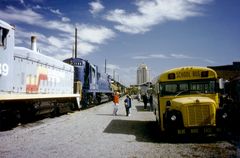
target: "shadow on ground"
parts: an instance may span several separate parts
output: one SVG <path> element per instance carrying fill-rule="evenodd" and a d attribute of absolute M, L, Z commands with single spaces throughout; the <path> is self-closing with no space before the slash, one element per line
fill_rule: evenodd
<path fill-rule="evenodd" d="M 149 104 L 145 110 L 143 105 L 137 105 L 135 106 L 138 112 L 149 112 L 150 111 L 150 107 Z"/>
<path fill-rule="evenodd" d="M 135 135 L 137 141 L 142 142 L 163 143 L 175 143 L 173 144 L 180 143 L 215 143 L 218 141 L 220 141 L 224 139 L 216 136 L 195 136 L 197 135 L 191 136 L 169 136 L 161 132 L 160 131 L 154 121 L 146 121 L 126 120 L 112 120 L 106 128 L 105 127 L 104 133 L 119 134 Z"/>
<path fill-rule="evenodd" d="M 95 115 L 104 116 L 113 116 L 113 114 L 108 114 L 110 113 L 106 114 L 97 114 Z M 117 114 L 117 116 L 122 116 L 126 117 L 126 115 L 122 114 Z"/>

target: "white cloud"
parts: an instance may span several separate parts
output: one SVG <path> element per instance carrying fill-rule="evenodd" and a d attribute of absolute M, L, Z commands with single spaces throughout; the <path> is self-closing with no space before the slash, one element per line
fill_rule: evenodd
<path fill-rule="evenodd" d="M 117 23 L 115 26 L 116 29 L 123 32 L 135 34 L 138 33 L 143 33 L 150 30 L 152 26 L 163 23 L 167 21 L 174 20 L 183 20 L 189 17 L 198 16 L 203 14 L 198 10 L 198 4 L 203 4 L 211 2 L 211 0 L 148 0 L 150 1 L 142 0 L 138 0 L 135 4 L 137 7 L 138 12 L 132 13 L 128 13 L 124 10 L 120 9 L 116 9 L 109 12 L 104 18 L 108 20 Z"/>
<path fill-rule="evenodd" d="M 19 0 L 21 4 L 25 5 L 24 0 Z"/>
<path fill-rule="evenodd" d="M 53 21 L 55 20 L 49 21 L 45 21 L 45 20 L 40 24 L 39 24 L 41 27 L 49 29 L 56 30 L 67 33 L 71 33 L 74 32 L 74 26 L 71 24 L 60 21 Z"/>
<path fill-rule="evenodd" d="M 137 67 L 133 66 L 128 66 L 130 67 L 120 67 L 122 68 L 118 70 L 117 73 L 122 74 L 119 77 L 120 83 L 121 83 L 127 86 L 131 85 L 136 84 L 136 79 Z"/>
<path fill-rule="evenodd" d="M 81 39 L 88 42 L 100 44 L 104 43 L 107 39 L 111 39 L 111 38 L 115 37 L 115 33 L 112 30 L 102 26 L 95 27 L 97 26 L 83 25 L 81 25 L 77 27 L 79 28 L 78 34 Z"/>
<path fill-rule="evenodd" d="M 61 21 L 47 20 L 41 15 L 35 12 L 31 9 L 22 10 L 14 8 L 15 7 L 10 6 L 9 5 L 5 11 L 1 10 L 0 11 L 0 18 L 3 19 L 10 21 L 17 22 L 15 21 L 26 23 L 32 25 L 39 26 L 44 28 L 56 30 L 56 29 L 60 31 L 65 32 L 71 33 L 74 29 L 74 26 L 70 24 L 61 22 Z"/>
<path fill-rule="evenodd" d="M 168 58 L 166 55 L 162 54 L 152 54 L 150 55 L 149 56 L 149 57 L 154 58 L 161 58 L 165 59 Z"/>
<path fill-rule="evenodd" d="M 149 55 L 143 55 L 131 57 L 134 59 L 141 59 L 139 60 L 144 59 L 154 59 L 159 58 L 157 59 L 162 58 L 163 59 L 170 58 L 163 54 L 151 54 Z"/>
<path fill-rule="evenodd" d="M 41 9 L 42 7 L 38 5 L 32 7 L 35 9 Z"/>
<path fill-rule="evenodd" d="M 173 54 L 169 55 L 171 56 L 178 59 L 193 59 L 193 57 L 182 54 Z"/>
<path fill-rule="evenodd" d="M 72 56 L 71 52 L 70 54 L 69 52 L 70 51 L 67 52 L 63 54 L 57 54 L 53 57 L 60 60 L 63 60 L 68 58 L 71 58 Z"/>
<path fill-rule="evenodd" d="M 214 0 L 186 0 L 192 3 L 203 4 L 209 3 L 213 1 Z"/>
<path fill-rule="evenodd" d="M 62 17 L 61 20 L 64 22 L 70 22 L 71 20 L 70 19 L 66 17 Z"/>
<path fill-rule="evenodd" d="M 51 36 L 48 38 L 49 43 L 52 45 L 57 47 L 58 48 L 62 48 L 63 44 L 62 45 L 62 40 L 59 39 L 55 37 Z"/>
<path fill-rule="evenodd" d="M 204 61 L 211 64 L 215 64 L 216 62 L 212 60 L 208 59 L 203 59 Z"/>
<path fill-rule="evenodd" d="M 111 64 L 107 64 L 107 69 L 114 70 L 118 69 L 119 71 L 120 67 L 119 65 Z"/>
<path fill-rule="evenodd" d="M 202 57 L 191 56 L 184 54 L 183 54 L 171 53 L 173 54 L 165 53 L 170 55 L 158 54 L 142 55 L 140 55 L 132 57 L 132 59 L 141 60 L 158 59 L 168 59 L 173 61 L 174 60 L 178 60 L 178 61 L 180 60 L 191 61 L 189 60 L 194 61 L 200 61 L 210 64 L 215 64 L 216 62 L 210 59 L 209 59 Z"/>
<path fill-rule="evenodd" d="M 136 84 L 136 79 L 135 75 L 137 74 L 135 74 L 137 71 L 137 67 L 130 66 L 126 67 L 117 65 L 115 64 L 107 63 L 107 73 L 111 76 L 113 77 L 115 73 L 115 80 L 116 80 L 125 85 L 128 86 L 131 84 Z M 104 65 L 103 66 L 104 68 Z"/>
<path fill-rule="evenodd" d="M 23 46 L 29 48 L 30 48 L 31 42 L 30 37 L 32 36 L 36 36 L 37 40 L 37 48 L 44 54 L 49 55 L 54 57 L 59 56 L 60 56 L 66 53 L 66 54 L 71 55 L 72 46 L 70 42 L 71 42 L 71 38 L 69 36 L 68 39 L 66 34 L 64 38 L 60 37 L 56 37 L 52 36 L 48 37 L 43 34 L 36 32 L 30 32 L 19 27 L 16 29 L 15 36 L 16 36 L 15 40 L 15 44 L 18 46 Z M 62 57 L 61 61 L 63 59 Z M 62 36 L 64 35 L 63 33 Z"/>
<path fill-rule="evenodd" d="M 49 11 L 54 14 L 58 15 L 61 19 L 62 22 L 70 22 L 71 21 L 70 18 L 64 16 L 62 12 L 58 9 L 53 9 L 49 7 L 48 7 L 37 5 L 30 7 L 36 10 L 40 10 L 41 9 L 45 11 L 43 12 Z"/>
<path fill-rule="evenodd" d="M 13 22 L 17 21 L 26 23 L 30 24 L 34 24 L 33 25 L 39 21 L 42 21 L 43 17 L 39 14 L 35 12 L 31 9 L 21 10 L 15 9 L 15 8 L 11 6 L 7 6 L 7 9 L 5 11 L 1 10 L 0 11 L 0 18 L 3 19 L 10 21 L 15 21 Z"/>
<path fill-rule="evenodd" d="M 89 4 L 90 6 L 90 10 L 89 11 L 94 15 L 95 15 L 100 12 L 104 9 L 104 7 L 99 0 L 98 0 L 94 2 L 90 2 Z"/>
<path fill-rule="evenodd" d="M 86 42 L 80 41 L 82 42 L 78 43 L 78 54 L 82 54 L 80 55 L 84 56 L 88 54 L 91 53 L 97 49 L 97 46 L 91 44 Z"/>
<path fill-rule="evenodd" d="M 55 14 L 59 15 L 63 15 L 62 14 L 59 9 L 55 9 L 55 10 L 50 8 L 50 11 Z"/>
<path fill-rule="evenodd" d="M 47 20 L 47 18 L 36 12 L 31 9 L 24 9 L 26 10 L 17 9 L 9 5 L 5 10 L 0 10 L 0 19 L 8 21 L 15 22 L 13 23 L 19 22 L 40 27 L 51 30 L 59 31 L 58 35 L 47 37 L 42 41 L 42 45 L 44 49 L 47 48 L 50 50 L 61 54 L 62 50 L 54 50 L 47 46 L 49 44 L 52 46 L 59 48 L 69 48 L 70 53 L 72 49 L 73 37 L 75 26 L 68 22 L 71 20 L 66 17 L 62 17 L 62 19 L 58 21 L 56 20 Z M 96 50 L 100 44 L 104 44 L 108 39 L 115 37 L 115 34 L 112 30 L 102 26 L 94 26 L 82 24 L 76 24 L 78 27 L 78 35 L 80 43 L 78 47 L 79 47 L 79 51 L 82 55 L 86 55 Z M 17 39 L 17 43 L 19 44 L 26 40 L 25 36 L 30 34 L 26 31 L 26 35 L 20 34 L 22 36 L 18 36 L 22 39 Z M 60 10 L 55 10 L 55 12 L 60 14 Z M 42 9 L 40 6 L 37 8 Z M 63 37 L 60 36 L 65 36 Z"/>
<path fill-rule="evenodd" d="M 15 35 L 16 38 L 14 39 L 18 41 L 18 42 L 14 44 L 18 44 L 21 45 L 19 44 L 29 43 L 26 45 L 30 46 L 30 40 L 31 42 L 30 38 L 31 36 L 35 36 L 37 39 L 37 44 L 38 42 L 45 43 L 48 41 L 48 40 L 46 36 L 40 33 L 36 32 L 32 32 L 26 31 L 23 29 L 18 27 L 16 30 Z"/>
<path fill-rule="evenodd" d="M 131 57 L 134 59 L 149 59 L 149 56 L 143 56 L 139 55 L 141 56 L 137 56 Z"/>

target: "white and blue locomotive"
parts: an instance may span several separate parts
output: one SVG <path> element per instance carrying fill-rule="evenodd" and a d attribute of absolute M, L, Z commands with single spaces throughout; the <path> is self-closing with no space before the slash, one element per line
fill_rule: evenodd
<path fill-rule="evenodd" d="M 77 109 L 81 108 L 80 99 L 81 101 L 81 83 L 78 81 L 74 82 L 74 67 L 63 62 L 42 54 L 36 51 L 36 38 L 32 37 L 32 49 L 29 49 L 21 47 L 15 47 L 14 36 L 15 28 L 4 21 L 0 20 L 0 127 L 7 123 L 8 118 L 15 117 L 19 119 L 34 115 L 38 115 L 46 113 L 52 113 L 54 114 L 63 112 L 68 109 Z"/>
<path fill-rule="evenodd" d="M 79 58 L 68 58 L 63 61 L 67 63 L 74 66 L 74 80 L 76 81 L 80 81 L 82 84 L 82 94 L 81 105 L 85 107 L 86 107 L 93 104 L 97 105 L 98 104 L 109 101 L 112 99 L 112 95 L 113 91 L 111 87 L 111 80 L 110 75 L 109 75 L 105 73 L 100 73 L 98 68 L 99 67 L 90 63 L 86 60 Z"/>

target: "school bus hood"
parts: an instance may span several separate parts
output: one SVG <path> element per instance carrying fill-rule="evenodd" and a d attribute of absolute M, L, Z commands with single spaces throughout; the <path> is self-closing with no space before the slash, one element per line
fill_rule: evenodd
<path fill-rule="evenodd" d="M 215 120 L 216 112 L 215 114 L 216 108 L 216 103 L 211 98 L 205 97 L 184 97 L 182 98 L 177 98 L 172 100 L 171 104 L 171 108 L 174 109 L 181 111 L 182 114 L 184 127 L 190 127 L 209 126 L 215 126 Z"/>
<path fill-rule="evenodd" d="M 191 104 L 215 104 L 214 100 L 210 99 L 212 98 L 206 97 L 184 97 L 180 98 L 177 98 L 172 100 L 171 104 L 175 106 L 189 105 L 189 104 L 193 105 Z"/>

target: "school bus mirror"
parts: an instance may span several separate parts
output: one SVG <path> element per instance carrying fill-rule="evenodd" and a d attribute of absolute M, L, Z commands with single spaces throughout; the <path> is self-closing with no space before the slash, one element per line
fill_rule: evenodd
<path fill-rule="evenodd" d="M 220 78 L 219 81 L 219 89 L 224 89 L 224 82 L 223 78 Z"/>

